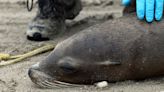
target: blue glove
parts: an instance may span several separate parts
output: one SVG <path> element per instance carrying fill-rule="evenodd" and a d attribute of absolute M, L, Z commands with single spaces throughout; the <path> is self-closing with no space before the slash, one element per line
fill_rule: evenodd
<path fill-rule="evenodd" d="M 122 0 L 122 4 L 126 6 L 130 5 L 131 0 Z"/>
<path fill-rule="evenodd" d="M 138 18 L 141 20 L 144 20 L 142 19 L 146 18 L 147 22 L 151 22 L 155 19 L 154 18 L 158 21 L 161 20 L 161 19 L 163 15 L 164 1 L 164 0 L 136 0 L 136 6 L 137 12 L 136 10 Z M 122 4 L 126 6 L 128 6 L 130 4 L 131 0 L 122 0 Z"/>

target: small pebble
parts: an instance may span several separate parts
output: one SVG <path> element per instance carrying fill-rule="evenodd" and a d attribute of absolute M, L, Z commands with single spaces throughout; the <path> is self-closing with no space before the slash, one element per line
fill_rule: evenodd
<path fill-rule="evenodd" d="M 101 88 L 103 88 L 108 86 L 108 82 L 107 81 L 104 81 L 96 83 L 96 87 Z"/>

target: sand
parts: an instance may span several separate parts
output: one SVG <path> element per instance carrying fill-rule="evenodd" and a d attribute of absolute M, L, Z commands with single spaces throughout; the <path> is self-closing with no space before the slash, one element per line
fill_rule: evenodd
<path fill-rule="evenodd" d="M 35 16 L 36 10 L 35 8 L 32 12 L 27 12 L 26 7 L 23 1 L 24 0 L 0 0 L 0 49 L 0 53 L 8 53 L 16 55 L 17 54 L 22 54 L 29 51 L 44 45 L 47 44 L 54 44 L 54 45 L 81 30 L 87 28 L 92 25 L 99 23 L 101 23 L 107 20 L 121 16 L 121 9 L 123 9 L 119 6 L 118 1 L 114 0 L 115 1 L 114 5 L 110 5 L 106 6 L 108 4 L 86 6 L 84 9 L 76 19 L 72 21 L 69 21 L 69 25 L 75 24 L 73 26 L 69 27 L 67 31 L 64 34 L 56 36 L 55 38 L 50 41 L 42 42 L 35 42 L 27 40 L 26 37 L 25 32 L 30 21 Z M 76 88 L 72 88 L 52 89 L 42 89 L 33 84 L 29 78 L 27 74 L 27 72 L 30 66 L 44 59 L 49 53 L 48 51 L 47 53 L 35 56 L 35 57 L 30 58 L 26 59 L 19 63 L 3 67 L 0 67 L 0 92 L 160 92 L 164 91 L 164 78 L 150 79 L 145 80 L 137 82 L 133 81 L 127 81 L 115 83 L 110 83 L 108 87 L 101 89 L 99 89 L 93 86 L 84 86 Z"/>

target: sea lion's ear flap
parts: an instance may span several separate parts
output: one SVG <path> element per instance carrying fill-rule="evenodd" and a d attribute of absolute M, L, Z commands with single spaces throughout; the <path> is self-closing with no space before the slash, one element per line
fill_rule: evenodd
<path fill-rule="evenodd" d="M 131 1 L 130 5 L 124 8 L 123 12 L 124 16 L 126 14 L 128 14 L 136 11 L 136 0 L 131 0 Z"/>
<path fill-rule="evenodd" d="M 105 61 L 96 63 L 97 65 L 108 66 L 121 65 L 121 62 L 117 61 L 112 61 L 109 60 Z"/>

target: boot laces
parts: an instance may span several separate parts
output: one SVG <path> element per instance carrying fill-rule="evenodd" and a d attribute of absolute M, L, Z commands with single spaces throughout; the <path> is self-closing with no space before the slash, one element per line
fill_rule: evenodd
<path fill-rule="evenodd" d="M 31 5 L 30 6 L 30 1 L 28 0 L 27 0 L 26 5 L 27 5 L 27 9 L 28 11 L 32 11 L 33 7 L 34 3 L 33 5 L 34 0 L 31 0 Z"/>

